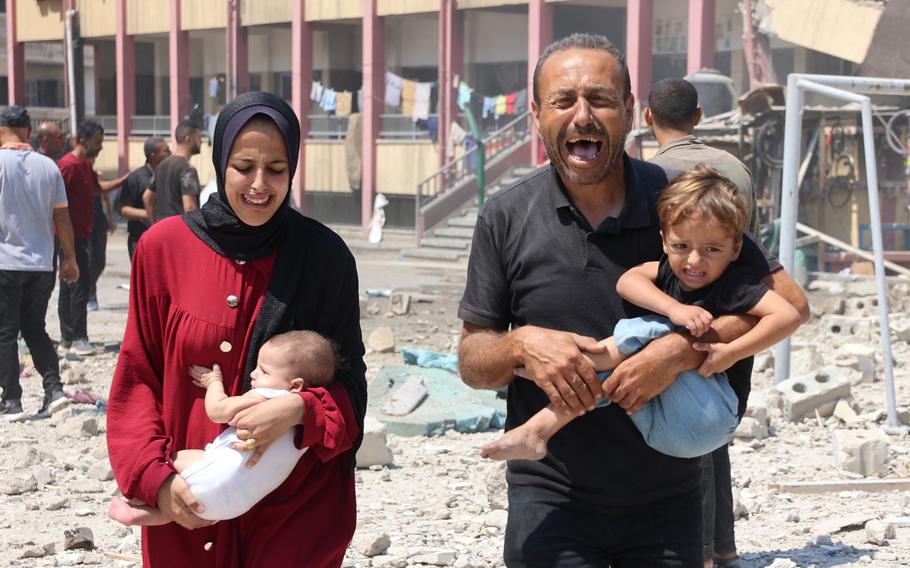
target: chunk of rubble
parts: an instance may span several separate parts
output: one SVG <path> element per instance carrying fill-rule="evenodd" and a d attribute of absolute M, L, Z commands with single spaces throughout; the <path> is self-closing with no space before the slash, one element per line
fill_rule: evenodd
<path fill-rule="evenodd" d="M 368 339 L 368 345 L 373 351 L 382 353 L 385 352 L 390 352 L 394 350 L 396 343 L 394 332 L 390 327 L 383 326 L 378 328 L 371 333 Z"/>
<path fill-rule="evenodd" d="M 68 529 L 64 531 L 64 550 L 73 550 L 77 549 L 94 550 L 94 537 L 92 531 L 87 527 L 79 527 L 74 529 Z"/>
<path fill-rule="evenodd" d="M 876 428 L 872 430 L 838 430 L 833 433 L 832 447 L 835 464 L 839 469 L 865 477 L 874 476 L 880 476 L 887 473 L 887 467 L 890 444 L 886 434 Z"/>
<path fill-rule="evenodd" d="M 785 420 L 796 423 L 806 416 L 811 416 L 816 414 L 827 417 L 831 415 L 839 399 L 849 397 L 851 392 L 850 382 L 834 367 L 827 367 L 818 371 L 804 375 L 792 376 L 778 384 L 775 388 L 781 395 L 782 410 Z"/>
<path fill-rule="evenodd" d="M 393 454 L 387 443 L 387 428 L 382 422 L 371 416 L 366 416 L 364 423 L 364 432 L 363 441 L 356 455 L 356 462 L 358 467 L 370 467 L 375 465 L 384 466 L 393 463 Z"/>
<path fill-rule="evenodd" d="M 892 539 L 896 538 L 896 529 L 894 525 L 877 519 L 873 519 L 868 521 L 865 525 L 865 530 L 866 542 L 880 546 L 887 544 L 888 539 Z"/>

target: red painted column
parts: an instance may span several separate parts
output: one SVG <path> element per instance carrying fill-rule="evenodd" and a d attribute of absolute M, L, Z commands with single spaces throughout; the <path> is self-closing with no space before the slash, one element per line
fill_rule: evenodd
<path fill-rule="evenodd" d="M 688 38 L 687 61 L 687 73 L 692 74 L 703 68 L 714 68 L 715 28 L 715 0 L 689 0 L 688 7 Z"/>
<path fill-rule="evenodd" d="M 646 98 L 652 82 L 653 10 L 653 0 L 628 0 L 627 9 L 626 44 L 626 54 L 632 85 L 632 93 L 637 101 L 643 106 L 646 102 Z"/>
<path fill-rule="evenodd" d="M 17 13 L 15 0 L 8 0 L 6 15 L 8 92 L 8 105 L 25 105 L 26 101 L 25 84 L 25 76 L 24 43 L 17 41 Z"/>
<path fill-rule="evenodd" d="M 549 44 L 553 42 L 553 13 L 552 6 L 543 0 L 528 0 L 528 101 L 532 100 L 533 94 L 533 75 L 539 56 Z M 530 151 L 530 164 L 537 165 L 540 161 L 542 147 L 540 138 L 535 134 L 531 136 Z"/>
<path fill-rule="evenodd" d="M 312 25 L 305 20 L 305 0 L 292 0 L 292 105 L 300 121 L 301 140 L 298 164 L 293 183 L 293 198 L 300 210 L 304 212 L 303 201 L 303 194 L 305 190 L 306 152 L 306 140 L 309 128 L 308 116 L 310 111 L 310 91 L 313 73 L 313 34 Z"/>
<path fill-rule="evenodd" d="M 189 91 L 189 63 L 188 59 L 189 41 L 188 32 L 181 29 L 181 0 L 170 0 L 170 18 L 171 24 L 169 34 L 169 68 L 170 72 L 169 83 L 171 136 L 180 121 L 188 113 Z"/>
<path fill-rule="evenodd" d="M 225 30 L 226 48 L 226 58 L 227 96 L 228 100 L 249 89 L 248 56 L 248 41 L 247 29 L 241 25 L 240 6 L 240 0 L 229 0 L 227 4 L 227 25 Z"/>
<path fill-rule="evenodd" d="M 127 0 L 117 0 L 116 11 L 116 35 L 115 40 L 116 62 L 117 121 L 118 170 L 121 175 L 129 170 L 129 138 L 132 127 L 132 118 L 135 112 L 135 47 L 134 38 L 127 33 Z"/>
<path fill-rule="evenodd" d="M 376 169 L 376 142 L 379 138 L 380 116 L 384 102 L 384 78 L 385 68 L 384 45 L 384 20 L 377 15 L 376 0 L 363 0 L 362 41 L 363 95 L 362 124 L 362 155 L 361 212 L 362 226 L 366 231 L 372 212 L 372 204 L 375 191 Z"/>
<path fill-rule="evenodd" d="M 236 54 L 237 52 L 237 94 L 249 91 L 249 69 L 248 46 L 248 28 L 243 26 L 239 19 L 235 38 L 237 43 Z"/>
<path fill-rule="evenodd" d="M 458 112 L 454 80 L 456 76 L 463 77 L 464 56 L 463 39 L 463 13 L 457 9 L 455 0 L 440 0 L 440 43 L 439 116 L 440 165 L 444 165 L 448 159 L 445 154 L 451 135 L 451 125 Z"/>

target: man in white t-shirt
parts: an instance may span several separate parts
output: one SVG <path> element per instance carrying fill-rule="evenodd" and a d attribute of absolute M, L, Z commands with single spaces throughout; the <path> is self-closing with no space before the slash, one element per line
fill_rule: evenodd
<path fill-rule="evenodd" d="M 25 108 L 13 105 L 0 111 L 0 386 L 2 393 L 0 404 L 0 421 L 17 421 L 27 417 L 22 408 L 17 339 L 20 333 L 28 346 L 36 368 L 42 376 L 45 395 L 43 405 L 34 418 L 45 418 L 69 404 L 63 392 L 56 351 L 45 329 L 45 321 L 48 303 L 55 284 L 54 267 L 54 230 L 55 224 L 63 253 L 59 277 L 68 284 L 78 280 L 79 272 L 75 257 L 73 230 L 68 212 L 66 192 L 60 170 L 52 160 L 34 151 L 28 143 L 31 133 L 30 118 Z"/>

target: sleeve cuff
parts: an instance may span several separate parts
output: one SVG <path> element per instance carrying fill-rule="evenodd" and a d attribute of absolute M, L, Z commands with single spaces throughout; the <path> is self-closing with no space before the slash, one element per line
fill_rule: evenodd
<path fill-rule="evenodd" d="M 311 392 L 301 391 L 298 393 L 304 403 L 304 416 L 302 424 L 302 432 L 300 428 L 295 438 L 298 448 L 308 447 L 318 443 L 323 440 L 325 427 L 325 418 L 323 412 L 323 406 L 321 400 Z"/>

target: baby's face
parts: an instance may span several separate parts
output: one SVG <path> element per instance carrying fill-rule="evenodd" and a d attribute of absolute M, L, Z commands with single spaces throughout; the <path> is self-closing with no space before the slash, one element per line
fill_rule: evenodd
<path fill-rule="evenodd" d="M 264 388 L 284 390 L 290 390 L 292 380 L 296 377 L 287 362 L 287 358 L 282 356 L 281 350 L 274 348 L 267 342 L 260 350 L 256 367 L 251 374 L 251 387 L 256 388 Z"/>
<path fill-rule="evenodd" d="M 683 289 L 690 291 L 699 289 L 716 281 L 733 261 L 738 257 L 742 244 L 741 240 L 737 242 L 727 229 L 711 217 L 700 216 L 684 219 L 666 230 L 663 234 L 664 250 L 668 257 L 671 270 L 679 280 Z"/>

